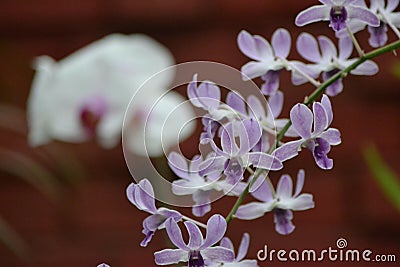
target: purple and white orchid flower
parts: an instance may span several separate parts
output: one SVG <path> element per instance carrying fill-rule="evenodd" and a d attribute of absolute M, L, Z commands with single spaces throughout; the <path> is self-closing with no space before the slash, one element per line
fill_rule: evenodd
<path fill-rule="evenodd" d="M 333 28 L 334 31 L 339 31 L 347 27 L 347 23 L 352 20 L 359 20 L 371 26 L 375 27 L 379 27 L 379 18 L 372 12 L 368 9 L 362 6 L 363 0 L 318 0 L 324 5 L 316 5 L 308 8 L 300 12 L 297 16 L 294 23 L 298 26 L 303 26 L 314 22 L 321 21 L 330 21 L 329 26 Z"/>
<path fill-rule="evenodd" d="M 356 58 L 348 59 L 351 55 L 353 50 L 353 45 L 350 38 L 343 38 L 339 39 L 339 53 L 332 41 L 327 36 L 319 36 L 318 40 L 310 34 L 306 33 L 302 33 L 297 40 L 297 49 L 300 55 L 314 64 L 309 65 L 312 70 L 314 76 L 318 76 L 321 71 L 324 82 L 329 79 L 339 71 L 344 69 L 352 64 L 357 60 Z M 356 75 L 373 75 L 377 73 L 379 69 L 377 65 L 372 60 L 367 60 L 349 73 Z M 342 79 L 338 79 L 335 83 L 331 84 L 326 90 L 326 94 L 330 96 L 334 96 L 340 93 L 343 89 Z"/>
<path fill-rule="evenodd" d="M 333 166 L 333 160 L 327 157 L 328 154 L 332 145 L 337 145 L 341 143 L 340 132 L 334 128 L 328 128 L 333 119 L 333 114 L 330 99 L 325 95 L 323 95 L 321 102 L 314 102 L 312 112 L 305 104 L 298 104 L 293 107 L 290 112 L 290 116 L 294 129 L 302 139 L 288 142 L 275 150 L 274 155 L 282 161 L 295 157 L 301 149 L 303 147 L 308 148 L 313 154 L 316 164 L 322 169 L 331 169 Z M 312 125 L 314 126 L 312 131 Z"/>
<path fill-rule="evenodd" d="M 203 161 L 202 157 L 198 155 L 191 160 L 188 165 L 183 156 L 175 152 L 171 152 L 168 157 L 168 163 L 172 171 L 181 179 L 173 181 L 172 186 L 172 192 L 176 195 L 191 195 L 195 203 L 192 208 L 192 213 L 198 217 L 202 217 L 211 210 L 210 197 L 212 190 L 221 191 L 228 195 L 239 196 L 244 190 L 247 184 L 240 182 L 234 186 L 227 183 L 225 179 L 217 179 L 220 177 L 220 173 L 211 173 L 206 176 L 202 176 L 198 173 L 201 170 L 199 166 Z"/>
<path fill-rule="evenodd" d="M 154 195 L 154 191 L 152 185 L 148 179 L 144 178 L 137 184 L 132 183 L 127 187 L 126 191 L 127 197 L 131 203 L 135 205 L 139 210 L 142 210 L 152 214 L 146 218 L 143 222 L 143 228 L 142 232 L 145 236 L 144 240 L 139 244 L 144 247 L 151 241 L 152 237 L 157 229 L 161 229 L 165 227 L 165 221 L 170 218 L 177 222 L 181 220 L 182 216 L 179 212 L 162 207 L 156 210 Z"/>
<path fill-rule="evenodd" d="M 237 183 L 243 178 L 244 170 L 247 167 L 252 166 L 263 169 L 270 170 L 278 170 L 282 168 L 282 163 L 275 157 L 263 152 L 250 152 L 260 140 L 262 133 L 261 127 L 257 121 L 253 119 L 246 119 L 242 121 L 232 121 L 223 127 L 221 133 L 221 149 L 215 144 L 214 140 L 210 140 L 210 143 L 213 149 L 216 153 L 216 157 L 211 157 L 205 160 L 200 166 L 200 175 L 206 175 L 209 173 L 220 172 L 218 173 L 224 172 L 227 182 L 233 185 Z M 239 147 L 236 141 L 237 137 L 239 140 Z"/>
<path fill-rule="evenodd" d="M 396 8 L 397 8 L 399 4 L 399 0 L 375 0 L 371 1 L 371 5 L 370 9 L 374 12 L 377 13 L 380 20 L 380 24 L 377 28 L 368 24 L 368 30 L 370 34 L 369 43 L 373 47 L 380 47 L 386 44 L 388 39 L 387 33 L 388 29 L 387 26 L 388 24 L 400 39 L 400 33 L 398 29 L 400 28 L 400 12 L 394 12 Z"/>
<path fill-rule="evenodd" d="M 207 223 L 207 231 L 205 240 L 203 240 L 203 236 L 197 225 L 189 221 L 184 222 L 184 223 L 189 234 L 189 242 L 186 244 L 183 239 L 181 231 L 176 221 L 171 218 L 166 221 L 166 229 L 171 242 L 179 249 L 166 249 L 154 253 L 156 265 L 167 265 L 182 262 L 188 262 L 189 267 L 205 267 L 205 260 L 222 263 L 234 261 L 234 252 L 227 248 L 221 246 L 211 247 L 223 238 L 225 234 L 227 226 L 225 219 L 220 215 L 217 214 L 210 217 Z"/>
<path fill-rule="evenodd" d="M 279 78 L 281 70 L 284 69 L 292 71 L 292 81 L 295 85 L 299 85 L 308 81 L 298 73 L 294 68 L 300 68 L 307 72 L 306 67 L 300 62 L 287 60 L 291 47 L 291 37 L 289 32 L 285 29 L 279 28 L 272 34 L 271 44 L 262 37 L 258 35 L 252 35 L 243 29 L 239 34 L 237 40 L 239 48 L 245 55 L 254 60 L 247 63 L 241 69 L 243 81 L 249 80 L 254 78 L 261 77 L 264 82 L 261 88 L 263 94 L 268 95 L 273 95 L 279 90 Z"/>
<path fill-rule="evenodd" d="M 235 215 L 238 219 L 251 220 L 262 217 L 267 212 L 274 211 L 274 216 L 275 228 L 278 233 L 285 235 L 289 234 L 293 231 L 295 227 L 292 223 L 293 215 L 292 211 L 298 211 L 310 209 L 314 207 L 313 195 L 306 193 L 300 194 L 304 184 L 304 170 L 299 170 L 297 177 L 297 183 L 295 192 L 293 195 L 293 182 L 290 176 L 286 174 L 281 176 L 280 180 L 279 180 L 276 192 L 274 190 L 264 179 L 257 189 L 251 193 L 255 198 L 262 202 L 253 202 L 240 206 Z"/>
<path fill-rule="evenodd" d="M 247 253 L 249 246 L 250 240 L 250 236 L 248 233 L 244 233 L 241 242 L 239 246 L 238 253 L 236 257 L 233 262 L 229 263 L 224 263 L 223 266 L 226 267 L 258 267 L 258 265 L 257 260 L 250 260 L 244 259 Z M 220 242 L 220 246 L 224 247 L 232 251 L 234 251 L 234 247 L 232 242 L 228 237 L 224 237 Z M 207 266 L 210 267 L 215 267 L 222 266 L 218 263 L 210 262 L 206 262 Z"/>

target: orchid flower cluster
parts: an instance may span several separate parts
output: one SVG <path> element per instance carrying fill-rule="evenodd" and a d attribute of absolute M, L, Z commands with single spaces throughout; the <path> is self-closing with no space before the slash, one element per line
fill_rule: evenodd
<path fill-rule="evenodd" d="M 232 242 L 225 235 L 228 224 L 232 219 L 251 220 L 262 217 L 269 212 L 273 213 L 275 228 L 279 234 L 288 235 L 294 231 L 293 212 L 311 209 L 315 205 L 312 194 L 302 192 L 305 181 L 305 173 L 303 169 L 298 170 L 296 183 L 288 173 L 281 176 L 274 187 L 273 172 L 282 170 L 286 162 L 295 157 L 304 149 L 311 153 L 317 167 L 327 171 L 334 167 L 333 159 L 329 157 L 330 150 L 341 143 L 340 131 L 333 127 L 333 110 L 331 99 L 343 91 L 342 79 L 349 74 L 360 75 L 375 75 L 379 68 L 371 59 L 400 47 L 398 40 L 386 46 L 388 26 L 399 38 L 400 15 L 396 10 L 399 0 L 374 0 L 368 7 L 364 0 L 319 0 L 320 5 L 313 6 L 299 13 L 295 20 L 296 25 L 300 26 L 319 21 L 328 21 L 338 38 L 338 49 L 332 40 L 325 36 L 315 37 L 308 33 L 301 33 L 296 40 L 296 50 L 305 61 L 289 59 L 293 39 L 286 29 L 280 28 L 274 32 L 270 41 L 258 35 L 253 35 L 244 30 L 239 33 L 237 40 L 240 51 L 252 60 L 241 68 L 243 80 L 262 78 L 261 92 L 266 96 L 266 105 L 253 94 L 245 98 L 237 91 L 230 91 L 223 100 L 220 86 L 211 81 L 199 80 L 196 73 L 187 87 L 187 95 L 192 105 L 205 111 L 202 121 L 203 127 L 199 143 L 210 148 L 211 152 L 206 155 L 196 155 L 190 161 L 175 151 L 168 155 L 169 166 L 178 178 L 172 182 L 172 192 L 178 196 L 189 195 L 193 198 L 192 214 L 197 217 L 202 217 L 211 213 L 211 194 L 215 190 L 238 199 L 228 215 L 212 214 L 205 224 L 184 215 L 179 211 L 156 206 L 153 185 L 145 178 L 128 186 L 127 195 L 130 202 L 139 209 L 150 214 L 143 222 L 144 239 L 140 246 L 147 246 L 157 231 L 165 229 L 174 248 L 167 248 L 154 253 L 156 265 L 167 265 L 187 261 L 189 267 L 208 266 L 258 266 L 257 260 L 245 259 L 251 236 L 244 232 L 236 257 Z M 317 88 L 301 103 L 295 104 L 290 110 L 290 118 L 280 118 L 284 100 L 279 80 L 282 70 L 290 71 L 293 85 L 310 84 Z M 368 43 L 376 49 L 368 53 L 364 53 L 354 34 L 366 27 L 371 35 Z M 183 238 L 180 224 L 184 224 L 189 237 L 186 243 Z M 243 200 L 250 194 L 253 200 L 244 204 Z M 354 46 L 359 54 L 352 58 Z M 205 228 L 205 237 L 200 229 Z"/>

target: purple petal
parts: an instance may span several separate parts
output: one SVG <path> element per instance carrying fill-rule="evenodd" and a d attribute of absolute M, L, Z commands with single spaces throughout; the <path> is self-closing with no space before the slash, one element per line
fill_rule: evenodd
<path fill-rule="evenodd" d="M 244 169 L 242 163 L 239 159 L 234 158 L 227 160 L 225 168 L 224 173 L 225 174 L 227 183 L 231 184 L 232 185 L 236 185 L 239 181 L 243 179 Z"/>
<path fill-rule="evenodd" d="M 370 60 L 368 60 L 360 65 L 355 69 L 351 71 L 351 74 L 356 75 L 375 75 L 379 70 L 379 68 L 376 63 Z"/>
<path fill-rule="evenodd" d="M 315 160 L 318 166 L 322 169 L 332 169 L 333 165 L 333 160 L 328 158 L 327 154 L 330 150 L 330 146 L 328 142 L 325 140 L 321 138 L 317 138 L 315 141 L 317 145 L 314 147 L 313 154 Z"/>
<path fill-rule="evenodd" d="M 320 74 L 321 70 L 319 65 L 307 65 L 301 62 L 296 61 L 292 61 L 291 63 L 295 68 L 292 69 L 291 74 L 292 72 L 291 78 L 292 84 L 295 85 L 301 85 L 308 82 L 310 81 L 303 75 L 306 74 L 310 77 L 315 79 L 318 78 L 319 74 Z M 304 74 L 300 73 L 299 70 L 300 71 L 304 73 Z"/>
<path fill-rule="evenodd" d="M 138 186 L 134 183 L 132 183 L 127 187 L 126 191 L 126 195 L 129 201 L 139 209 L 141 209 L 141 208 L 137 203 L 135 199 L 135 193 L 134 193 L 137 187 Z"/>
<path fill-rule="evenodd" d="M 304 138 L 305 139 L 307 139 L 311 137 L 311 130 L 313 119 L 313 115 L 311 111 L 306 105 L 302 104 L 297 104 L 291 109 L 290 114 L 290 118 L 292 122 L 294 128 L 300 136 Z"/>
<path fill-rule="evenodd" d="M 171 218 L 168 218 L 165 224 L 168 235 L 172 243 L 177 247 L 182 250 L 189 251 L 189 250 L 186 244 L 184 243 L 181 231 L 176 221 Z"/>
<path fill-rule="evenodd" d="M 324 36 L 319 36 L 318 39 L 321 51 L 322 51 L 322 57 L 326 60 L 330 60 L 337 57 L 337 52 L 336 48 L 334 44 L 328 37 Z"/>
<path fill-rule="evenodd" d="M 208 158 L 200 164 L 199 169 L 199 175 L 204 177 L 205 176 L 216 174 L 216 175 L 221 173 L 223 172 L 225 163 L 228 160 L 224 157 L 218 156 L 213 156 Z"/>
<path fill-rule="evenodd" d="M 168 217 L 158 214 L 153 214 L 144 219 L 143 224 L 143 228 L 150 231 L 156 231 L 160 226 L 160 225 L 164 223 Z"/>
<path fill-rule="evenodd" d="M 246 256 L 249 246 L 250 239 L 250 235 L 248 233 L 244 233 L 239 247 L 238 252 L 236 259 L 237 262 L 241 261 Z"/>
<path fill-rule="evenodd" d="M 343 91 L 343 82 L 342 78 L 340 78 L 334 82 L 327 87 L 325 91 L 326 94 L 332 97 L 337 95 Z M 334 70 L 328 72 L 324 72 L 322 73 L 322 77 L 324 82 L 328 80 L 337 73 L 340 71 L 338 69 L 334 69 Z"/>
<path fill-rule="evenodd" d="M 278 183 L 277 190 L 277 196 L 281 199 L 288 199 L 292 197 L 293 185 L 293 183 L 291 177 L 288 175 L 282 175 Z"/>
<path fill-rule="evenodd" d="M 248 108 L 249 112 L 248 111 L 249 115 L 253 118 L 255 118 L 258 120 L 263 120 L 261 119 L 265 118 L 265 111 L 260 101 L 256 96 L 252 95 L 250 95 L 247 99 Z"/>
<path fill-rule="evenodd" d="M 197 85 L 197 73 L 193 75 L 193 77 L 192 82 L 189 83 L 187 89 L 187 93 L 188 97 L 193 105 L 197 107 L 202 107 L 202 103 L 198 100 Z"/>
<path fill-rule="evenodd" d="M 301 194 L 301 195 L 293 200 L 290 206 L 290 209 L 293 210 L 298 211 L 307 210 L 313 208 L 314 208 L 315 205 L 313 200 L 313 196 L 310 194 Z"/>
<path fill-rule="evenodd" d="M 101 263 L 103 264 L 100 264 L 96 267 L 109 267 L 111 266 L 105 263 Z"/>
<path fill-rule="evenodd" d="M 357 19 L 362 21 L 366 23 L 371 26 L 378 27 L 380 23 L 380 21 L 378 17 L 372 12 L 366 8 L 359 6 L 350 6 L 348 9 L 348 15 L 350 19 Z"/>
<path fill-rule="evenodd" d="M 321 102 L 321 103 L 324 108 L 328 118 L 328 125 L 330 125 L 333 119 L 333 117 L 332 106 L 328 96 L 324 94 L 322 97 Z"/>
<path fill-rule="evenodd" d="M 302 169 L 301 168 L 298 172 L 297 177 L 296 187 L 294 196 L 298 196 L 300 193 L 302 189 L 304 184 L 305 174 L 304 170 Z"/>
<path fill-rule="evenodd" d="M 243 114 L 246 114 L 246 108 L 245 103 L 243 98 L 238 92 L 232 91 L 227 94 L 226 101 L 227 105 L 228 105 L 235 110 Z"/>
<path fill-rule="evenodd" d="M 155 232 L 154 231 L 146 230 L 148 229 L 144 229 L 143 228 L 142 233 L 145 234 L 145 238 L 141 241 L 140 246 L 145 247 L 149 244 L 152 239 L 152 236 L 153 238 Z"/>
<path fill-rule="evenodd" d="M 211 210 L 210 199 L 210 191 L 198 190 L 192 196 L 196 204 L 197 205 L 193 206 L 192 211 L 193 214 L 198 217 L 202 217 L 203 216 Z"/>
<path fill-rule="evenodd" d="M 282 162 L 283 162 L 294 157 L 298 155 L 300 148 L 301 145 L 304 140 L 302 139 L 300 140 L 299 140 L 288 142 L 283 145 L 275 150 L 274 152 L 274 156 L 275 156 Z"/>
<path fill-rule="evenodd" d="M 325 140 L 331 145 L 337 145 L 341 143 L 341 135 L 339 130 L 334 128 L 329 128 L 329 129 L 322 133 L 321 133 L 319 137 Z"/>
<path fill-rule="evenodd" d="M 279 79 L 281 71 L 282 70 L 269 70 L 263 75 L 261 77 L 264 82 L 261 87 L 261 90 L 264 95 L 273 95 L 278 91 L 279 87 Z"/>
<path fill-rule="evenodd" d="M 263 60 L 263 58 L 268 57 L 266 58 L 272 57 L 272 50 L 270 46 L 266 40 L 259 36 L 252 36 L 251 34 L 244 30 L 243 30 L 239 33 L 237 41 L 239 48 L 241 51 L 243 53 L 247 56 L 255 60 Z"/>
<path fill-rule="evenodd" d="M 271 40 L 272 46 L 273 49 L 276 57 L 284 58 L 285 60 L 289 54 L 291 47 L 291 38 L 290 33 L 285 29 L 282 28 L 278 29 L 274 32 Z"/>
<path fill-rule="evenodd" d="M 200 249 L 201 250 L 208 248 L 212 246 L 222 239 L 225 234 L 227 225 L 225 219 L 221 215 L 217 214 L 216 214 L 209 218 L 209 219 L 207 223 L 207 231 L 205 240 Z"/>
<path fill-rule="evenodd" d="M 183 156 L 175 152 L 171 152 L 168 156 L 168 164 L 171 169 L 178 177 L 188 180 L 190 180 L 189 174 L 188 171 L 188 166 L 187 162 Z"/>
<path fill-rule="evenodd" d="M 180 196 L 185 195 L 189 195 L 194 193 L 199 190 L 199 187 L 197 182 L 195 181 L 190 181 L 182 179 L 180 179 L 172 182 L 172 190 L 173 194 Z"/>
<path fill-rule="evenodd" d="M 203 81 L 197 89 L 197 93 L 200 101 L 201 101 L 203 107 L 208 110 L 218 108 L 220 104 L 220 99 L 221 95 L 219 87 L 213 83 L 209 81 Z"/>
<path fill-rule="evenodd" d="M 251 119 L 247 119 L 238 124 L 238 132 L 240 144 L 240 149 L 239 154 L 242 155 L 248 152 L 257 144 L 260 139 L 262 134 L 262 130 L 260 125 L 259 125 L 258 121 Z"/>
<path fill-rule="evenodd" d="M 351 56 L 353 49 L 353 43 L 349 37 L 339 38 L 339 57 L 337 57 L 341 60 L 345 60 L 347 59 Z"/>
<path fill-rule="evenodd" d="M 177 263 L 182 262 L 187 262 L 188 260 L 188 252 L 180 249 L 165 249 L 161 251 L 159 251 L 154 253 L 156 265 L 168 265 Z"/>
<path fill-rule="evenodd" d="M 269 65 L 263 62 L 256 62 L 252 61 L 242 66 L 241 70 L 242 74 L 242 79 L 245 81 L 253 79 L 259 77 L 263 75 L 270 69 Z"/>
<path fill-rule="evenodd" d="M 301 56 L 311 62 L 316 63 L 320 62 L 321 60 L 321 55 L 317 41 L 311 34 L 307 33 L 301 33 L 297 39 L 296 44 L 297 51 L 298 51 Z"/>
<path fill-rule="evenodd" d="M 387 12 L 391 12 L 395 10 L 399 4 L 399 0 L 387 0 L 386 10 Z"/>
<path fill-rule="evenodd" d="M 313 135 L 316 136 L 317 136 L 325 130 L 328 126 L 328 118 L 324 108 L 321 103 L 316 102 L 315 101 L 313 105 L 314 123 L 314 128 Z"/>
<path fill-rule="evenodd" d="M 291 221 L 293 219 L 293 215 L 292 211 L 288 210 L 279 209 L 275 209 L 274 212 L 274 217 L 275 227 L 276 231 L 280 234 L 285 235 L 289 234 L 293 232 L 295 227 L 294 226 Z"/>
<path fill-rule="evenodd" d="M 251 220 L 256 219 L 261 217 L 267 212 L 271 211 L 273 207 L 274 203 L 272 200 L 271 202 L 267 203 L 252 202 L 241 206 L 239 208 L 235 214 L 235 218 L 236 217 L 243 220 Z"/>
<path fill-rule="evenodd" d="M 377 48 L 382 46 L 386 44 L 388 40 L 388 36 L 387 33 L 388 29 L 386 23 L 385 23 L 381 21 L 380 26 L 376 27 L 368 26 L 368 31 L 370 34 L 369 43 L 372 47 Z"/>
<path fill-rule="evenodd" d="M 223 128 L 221 135 L 221 144 L 223 152 L 227 154 L 230 158 L 231 157 L 236 154 L 238 150 L 235 140 L 234 126 L 233 123 L 230 123 Z"/>
<path fill-rule="evenodd" d="M 300 27 L 314 22 L 321 21 L 325 21 L 329 20 L 329 16 L 330 8 L 329 6 L 321 5 L 317 5 L 307 8 L 307 9 L 300 12 L 297 16 L 295 20 L 295 24 Z"/>
<path fill-rule="evenodd" d="M 258 200 L 263 202 L 267 203 L 273 200 L 274 198 L 271 189 L 271 187 L 265 179 L 269 179 L 265 177 L 263 177 L 262 181 L 254 191 L 254 188 L 252 193 L 251 191 L 251 195 Z"/>
<path fill-rule="evenodd" d="M 165 217 L 166 218 L 173 218 L 175 221 L 176 222 L 180 221 L 182 219 L 182 215 L 177 211 L 169 209 L 162 207 L 157 210 L 158 214 L 159 214 Z M 161 227 L 163 227 L 162 225 Z"/>
<path fill-rule="evenodd" d="M 281 162 L 278 158 L 262 152 L 250 152 L 249 154 L 248 152 L 249 160 L 254 167 L 263 169 L 268 170 L 280 170 L 283 166 Z"/>
<path fill-rule="evenodd" d="M 268 103 L 270 110 L 272 114 L 271 118 L 275 119 L 279 116 L 282 110 L 283 106 L 284 96 L 282 92 L 281 91 L 279 91 L 275 94 L 273 95 L 268 98 Z"/>
<path fill-rule="evenodd" d="M 234 247 L 232 241 L 227 237 L 225 237 L 221 240 L 220 245 L 220 246 L 228 249 L 234 251 Z"/>
<path fill-rule="evenodd" d="M 203 254 L 204 258 L 211 260 L 215 262 L 227 262 L 225 263 L 233 262 L 235 256 L 233 251 L 223 247 L 219 246 L 215 247 L 209 247 L 205 249 L 201 252 Z"/>
<path fill-rule="evenodd" d="M 155 205 L 154 193 L 153 188 L 150 182 L 145 178 L 144 178 L 136 185 L 137 187 L 134 192 L 135 196 L 135 199 L 137 203 L 141 208 L 141 209 L 150 213 L 156 213 L 157 211 Z"/>
<path fill-rule="evenodd" d="M 192 222 L 188 221 L 184 222 L 184 223 L 189 234 L 189 239 L 188 248 L 191 250 L 196 250 L 200 247 L 203 242 L 203 237 L 201 232 L 197 225 L 196 225 Z"/>

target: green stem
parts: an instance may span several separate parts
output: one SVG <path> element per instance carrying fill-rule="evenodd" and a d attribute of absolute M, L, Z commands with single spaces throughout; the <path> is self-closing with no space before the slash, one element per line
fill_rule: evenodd
<path fill-rule="evenodd" d="M 322 95 L 326 88 L 341 78 L 344 77 L 353 70 L 366 61 L 374 58 L 383 54 L 393 51 L 398 48 L 400 48 L 400 40 L 383 47 L 374 50 L 366 54 L 362 57 L 346 68 L 333 75 L 330 79 L 326 81 L 312 93 L 309 95 L 303 103 L 306 105 L 312 104 L 316 99 Z M 293 123 L 289 120 L 282 130 L 278 133 L 276 143 L 277 148 L 280 142 L 291 125 Z"/>
<path fill-rule="evenodd" d="M 374 58 L 383 54 L 393 51 L 398 48 L 400 48 L 400 40 L 397 41 L 383 47 L 374 50 L 366 54 L 365 54 L 352 64 L 346 68 L 340 71 L 334 75 L 328 80 L 323 83 L 312 93 L 307 97 L 303 103 L 307 106 L 314 102 L 317 98 L 321 96 L 328 86 L 329 86 L 339 79 L 345 76 L 360 65 L 366 61 Z M 255 181 L 258 177 L 264 170 L 260 169 L 257 169 L 252 180 L 246 187 L 242 194 L 240 195 L 226 218 L 226 222 L 229 223 L 233 219 L 234 215 L 243 201 L 246 196 L 249 192 L 250 187 L 253 181 Z M 292 123 L 290 120 L 288 122 L 281 130 L 277 135 L 276 146 L 271 149 L 270 153 L 272 153 L 279 144 L 285 134 L 290 127 Z"/>

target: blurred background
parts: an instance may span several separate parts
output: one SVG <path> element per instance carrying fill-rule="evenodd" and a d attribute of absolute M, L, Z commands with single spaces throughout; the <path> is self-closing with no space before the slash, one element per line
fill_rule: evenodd
<path fill-rule="evenodd" d="M 140 212 L 126 199 L 125 188 L 132 180 L 123 157 L 121 145 L 111 150 L 102 149 L 96 143 L 72 144 L 57 142 L 38 148 L 32 148 L 27 145 L 26 103 L 33 77 L 32 60 L 39 55 L 48 55 L 58 60 L 80 48 L 110 33 L 145 33 L 165 45 L 173 54 L 177 63 L 199 60 L 216 61 L 239 69 L 248 60 L 237 48 L 236 37 L 240 30 L 245 29 L 254 34 L 260 34 L 268 39 L 277 27 L 286 27 L 295 38 L 302 31 L 333 36 L 326 23 L 318 23 L 300 29 L 295 27 L 294 18 L 297 13 L 318 1 L 206 0 L 151 0 L 143 1 L 131 0 L 35 1 L 1 0 L 0 6 L 0 232 L 4 242 L 0 246 L 0 266 L 96 266 L 103 261 L 115 266 L 155 266 L 152 253 L 165 247 L 165 233 L 158 233 L 147 248 L 141 248 L 138 243 L 142 240 L 141 223 L 147 214 Z M 304 151 L 297 160 L 289 161 L 284 171 L 295 177 L 298 168 L 305 168 L 307 177 L 304 192 L 312 192 L 317 206 L 312 210 L 294 213 L 295 232 L 289 236 L 281 236 L 274 231 L 272 214 L 252 222 L 234 221 L 229 226 L 228 234 L 237 246 L 244 231 L 251 233 L 251 244 L 247 258 L 256 258 L 256 253 L 267 244 L 270 249 L 322 249 L 335 246 L 338 238 L 347 238 L 349 248 L 370 249 L 377 254 L 397 254 L 397 264 L 400 259 L 400 213 L 379 188 L 363 157 L 362 150 L 368 144 L 375 144 L 386 164 L 396 173 L 400 173 L 399 155 L 400 145 L 400 96 L 398 70 L 399 59 L 392 53 L 376 59 L 381 71 L 373 77 L 348 77 L 345 81 L 345 91 L 333 99 L 334 117 L 333 126 L 341 130 L 343 143 L 330 152 L 336 163 L 332 171 L 323 171 L 317 168 L 310 153 Z M 283 116 L 287 116 L 291 105 L 302 100 L 313 89 L 309 86 L 293 87 L 289 82 L 282 82 L 281 87 L 286 95 Z M 196 153 L 198 133 L 183 143 L 181 148 L 189 158 Z M 228 214 L 227 206 L 233 199 L 225 198 L 213 204 L 213 211 Z M 275 262 L 260 262 L 260 266 L 297 266 L 304 263 L 281 263 Z M 305 263 L 309 266 L 340 266 L 346 264 L 327 262 Z M 368 33 L 357 34 L 366 51 L 370 49 L 367 43 Z M 363 266 L 369 264 L 360 262 L 346 265 Z M 385 266 L 399 266 L 395 263 L 381 263 Z M 278 173 L 271 177 L 276 184 Z M 291 58 L 298 57 L 293 50 Z M 188 215 L 191 210 L 182 210 Z M 179 91 L 184 95 L 185 87 Z"/>

